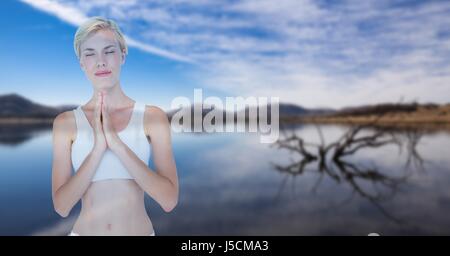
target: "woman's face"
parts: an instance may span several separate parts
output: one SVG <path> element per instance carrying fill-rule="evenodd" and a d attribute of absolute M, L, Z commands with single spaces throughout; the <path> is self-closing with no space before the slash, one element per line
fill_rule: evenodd
<path fill-rule="evenodd" d="M 89 36 L 80 46 L 80 65 L 87 77 L 91 82 L 96 90 L 99 90 L 111 88 L 119 82 L 121 67 L 125 60 L 125 54 L 120 49 L 120 47 L 114 33 L 110 30 L 106 29 L 102 29 Z"/>

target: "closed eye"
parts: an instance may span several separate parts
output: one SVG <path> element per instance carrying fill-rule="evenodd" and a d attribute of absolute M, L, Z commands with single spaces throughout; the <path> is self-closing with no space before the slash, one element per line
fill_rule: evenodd
<path fill-rule="evenodd" d="M 109 51 L 111 52 L 106 52 L 106 54 L 113 53 L 116 51 Z"/>

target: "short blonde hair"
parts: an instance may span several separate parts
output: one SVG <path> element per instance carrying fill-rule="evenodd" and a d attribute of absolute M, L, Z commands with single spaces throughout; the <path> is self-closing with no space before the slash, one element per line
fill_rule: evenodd
<path fill-rule="evenodd" d="M 118 40 L 121 51 L 125 50 L 125 55 L 129 54 L 128 53 L 128 48 L 123 34 L 120 29 L 114 21 L 97 16 L 90 18 L 80 26 L 77 30 L 75 34 L 74 41 L 74 48 L 77 58 L 80 59 L 80 47 L 84 40 L 91 34 L 103 29 L 108 29 L 112 31 L 116 35 L 116 39 Z"/>

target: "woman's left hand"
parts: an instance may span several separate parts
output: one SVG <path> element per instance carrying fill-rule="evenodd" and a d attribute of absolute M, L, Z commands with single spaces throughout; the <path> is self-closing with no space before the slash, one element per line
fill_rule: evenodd
<path fill-rule="evenodd" d="M 113 126 L 112 123 L 109 113 L 107 100 L 106 99 L 106 95 L 103 96 L 102 113 L 102 117 L 103 121 L 102 123 L 105 136 L 108 147 L 109 148 L 113 151 L 119 147 L 122 142 L 116 131 Z"/>

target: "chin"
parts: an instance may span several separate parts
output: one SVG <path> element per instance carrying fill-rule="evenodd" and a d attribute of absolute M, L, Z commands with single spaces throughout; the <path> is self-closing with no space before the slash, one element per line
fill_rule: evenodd
<path fill-rule="evenodd" d="M 103 89 L 107 89 L 112 88 L 114 87 L 114 83 L 111 81 L 99 82 L 97 81 L 93 83 L 95 88 L 99 89 L 99 90 Z"/>

